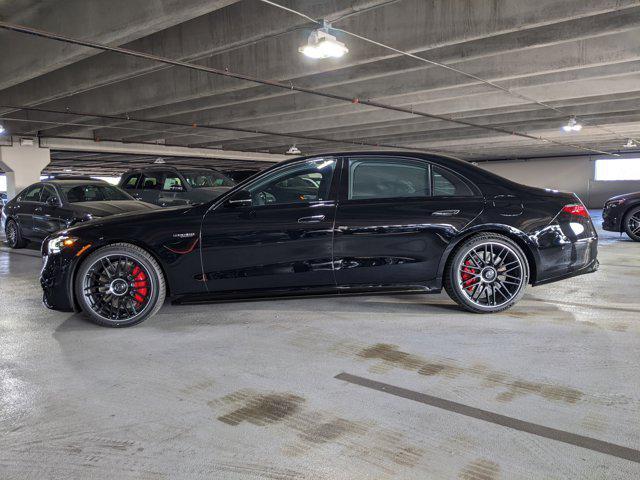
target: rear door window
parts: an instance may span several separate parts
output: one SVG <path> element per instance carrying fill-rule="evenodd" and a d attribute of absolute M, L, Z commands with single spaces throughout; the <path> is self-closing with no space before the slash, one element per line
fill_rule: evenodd
<path fill-rule="evenodd" d="M 140 174 L 139 173 L 135 173 L 128 176 L 123 183 L 122 186 L 123 189 L 131 190 L 136 189 L 136 187 L 140 178 Z"/>
<path fill-rule="evenodd" d="M 142 183 L 142 190 L 161 190 L 162 188 L 163 176 L 163 172 L 149 172 L 143 174 Z"/>
<path fill-rule="evenodd" d="M 431 188 L 429 164 L 409 159 L 390 157 L 359 159 L 351 159 L 349 165 L 349 200 L 383 199 L 396 198 L 429 197 L 431 193 Z"/>

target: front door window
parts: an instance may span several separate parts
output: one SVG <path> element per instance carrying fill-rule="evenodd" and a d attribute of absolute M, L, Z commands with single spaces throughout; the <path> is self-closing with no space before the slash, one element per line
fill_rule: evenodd
<path fill-rule="evenodd" d="M 331 184 L 337 160 L 330 158 L 320 158 L 311 160 L 285 168 L 272 174 L 252 185 L 248 189 L 251 193 L 253 206 L 268 205 L 302 204 L 325 201 L 329 199 Z"/>

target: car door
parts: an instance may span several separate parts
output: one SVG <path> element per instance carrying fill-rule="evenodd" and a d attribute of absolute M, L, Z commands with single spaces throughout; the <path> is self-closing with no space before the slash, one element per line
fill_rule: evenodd
<path fill-rule="evenodd" d="M 422 159 L 388 155 L 346 157 L 343 166 L 339 206 L 336 216 L 334 244 L 334 261 L 336 281 L 340 287 L 363 285 L 426 285 L 437 276 L 438 267 L 444 251 L 452 238 L 482 211 L 484 200 L 477 188 L 448 168 L 432 164 Z"/>
<path fill-rule="evenodd" d="M 242 191 L 209 211 L 203 219 L 201 239 L 203 274 L 209 291 L 291 289 L 335 286 L 332 264 L 332 235 L 336 208 L 337 176 L 337 159 L 329 157 L 302 160 L 285 165 L 258 177 Z M 315 189 L 305 182 L 299 181 L 304 178 L 315 180 Z"/>
<path fill-rule="evenodd" d="M 181 175 L 176 171 L 168 171 L 163 174 L 162 185 L 159 196 L 158 204 L 163 207 L 185 205 L 189 203 L 187 200 L 187 194 L 185 182 Z"/>
<path fill-rule="evenodd" d="M 160 171 L 151 171 L 147 172 L 143 172 L 140 182 L 141 191 L 140 192 L 140 199 L 148 203 L 160 205 L 160 197 L 164 176 L 164 172 Z"/>
<path fill-rule="evenodd" d="M 142 189 L 140 179 L 142 175 L 140 172 L 132 172 L 124 175 L 119 185 L 120 187 L 135 198 L 140 199 L 142 198 Z"/>
<path fill-rule="evenodd" d="M 60 215 L 62 204 L 58 195 L 53 186 L 44 184 L 39 205 L 34 208 L 33 223 L 34 235 L 42 239 L 50 234 L 60 230 L 66 226 Z"/>
<path fill-rule="evenodd" d="M 17 219 L 23 237 L 32 238 L 36 237 L 34 230 L 34 225 L 33 218 L 36 208 L 40 206 L 40 196 L 44 185 L 39 183 L 31 186 L 24 190 L 18 197 L 14 211 L 14 214 Z"/>

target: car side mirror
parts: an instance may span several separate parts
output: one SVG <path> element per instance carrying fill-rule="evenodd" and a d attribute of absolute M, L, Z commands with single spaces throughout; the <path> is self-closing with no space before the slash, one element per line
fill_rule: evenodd
<path fill-rule="evenodd" d="M 57 197 L 49 197 L 46 201 L 46 205 L 54 207 L 60 206 L 60 204 Z"/>
<path fill-rule="evenodd" d="M 251 206 L 253 202 L 252 203 L 252 198 L 251 193 L 247 190 L 241 190 L 236 193 L 228 200 L 227 199 L 226 205 L 230 207 L 242 207 Z"/>

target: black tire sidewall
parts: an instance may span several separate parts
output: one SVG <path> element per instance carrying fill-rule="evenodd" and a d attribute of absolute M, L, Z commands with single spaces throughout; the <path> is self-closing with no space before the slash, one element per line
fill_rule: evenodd
<path fill-rule="evenodd" d="M 157 263 L 147 252 L 137 247 L 120 244 L 101 248 L 92 253 L 83 261 L 78 270 L 75 280 L 75 292 L 76 298 L 82 310 L 93 322 L 103 326 L 118 328 L 136 325 L 156 313 L 161 306 L 157 304 L 164 301 L 164 284 L 161 272 Z M 94 311 L 83 293 L 84 278 L 91 267 L 98 259 L 107 255 L 119 255 L 130 257 L 141 264 L 149 274 L 152 288 L 152 295 L 145 309 L 133 318 L 126 320 L 114 320 L 105 318 L 99 315 Z"/>
<path fill-rule="evenodd" d="M 640 236 L 632 233 L 629 226 L 629 221 L 633 214 L 640 212 L 640 205 L 632 208 L 625 214 L 624 221 L 624 228 L 625 232 L 631 239 L 635 241 L 640 242 Z"/>
<path fill-rule="evenodd" d="M 488 233 L 486 234 L 478 234 L 466 240 L 457 248 L 448 264 L 445 273 L 445 288 L 450 297 L 457 303 L 465 309 L 475 313 L 495 313 L 508 309 L 520 300 L 525 293 L 526 287 L 529 282 L 529 265 L 526 256 L 519 245 L 507 237 L 497 234 Z M 523 267 L 524 280 L 518 292 L 510 301 L 503 305 L 495 307 L 482 307 L 470 301 L 464 293 L 456 280 L 456 269 L 467 254 L 469 250 L 480 244 L 486 243 L 489 242 L 509 247 L 518 257 Z"/>
<path fill-rule="evenodd" d="M 7 244 L 10 248 L 14 249 L 18 249 L 24 247 L 25 243 L 22 237 L 21 233 L 20 228 L 16 221 L 10 218 L 5 225 L 5 235 L 7 240 Z M 12 245 L 9 240 L 8 231 L 11 224 L 16 232 L 15 241 Z"/>

